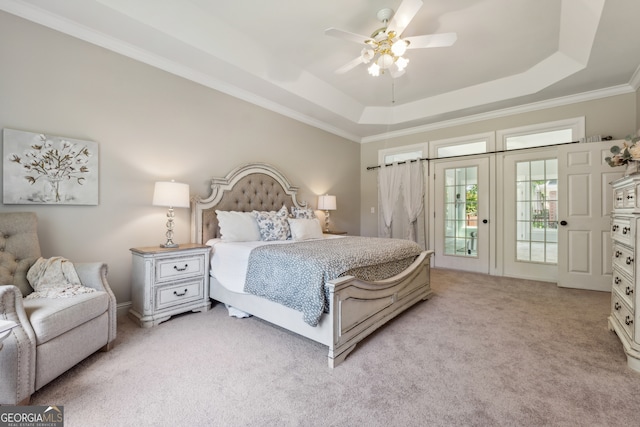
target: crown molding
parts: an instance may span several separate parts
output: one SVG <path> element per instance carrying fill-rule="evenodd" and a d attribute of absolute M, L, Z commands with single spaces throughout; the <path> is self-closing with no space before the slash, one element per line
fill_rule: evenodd
<path fill-rule="evenodd" d="M 469 124 L 481 121 L 499 118 L 551 108 L 568 105 L 614 96 L 636 92 L 631 83 L 593 91 L 532 103 L 514 107 L 492 111 L 488 112 L 430 124 L 371 136 L 362 138 L 360 142 L 365 143 L 373 142 L 425 132 Z"/>

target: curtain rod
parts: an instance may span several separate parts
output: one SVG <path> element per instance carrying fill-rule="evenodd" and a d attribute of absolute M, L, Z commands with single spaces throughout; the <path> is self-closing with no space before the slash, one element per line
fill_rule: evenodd
<path fill-rule="evenodd" d="M 422 158 L 409 160 L 409 162 L 423 161 L 436 160 L 465 157 L 482 155 L 483 154 L 496 154 L 539 148 L 580 143 L 580 141 L 574 141 L 570 142 L 555 144 L 548 146 L 532 147 L 528 147 L 520 148 L 509 150 L 502 150 L 479 153 L 457 155 L 431 159 L 426 157 Z M 380 168 L 384 166 L 385 167 L 407 163 L 407 161 L 402 161 L 398 162 L 380 165 L 372 166 L 368 166 L 365 170 L 374 170 Z M 601 141 L 609 141 L 614 138 L 610 136 L 602 137 Z"/>

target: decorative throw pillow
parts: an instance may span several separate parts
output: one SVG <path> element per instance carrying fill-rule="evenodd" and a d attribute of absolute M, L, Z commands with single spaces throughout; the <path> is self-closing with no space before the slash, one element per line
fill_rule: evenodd
<path fill-rule="evenodd" d="M 291 231 L 292 239 L 297 241 L 321 238 L 323 237 L 322 229 L 318 219 L 317 218 L 311 219 L 302 218 L 298 219 L 290 218 L 288 220 L 290 227 Z"/>
<path fill-rule="evenodd" d="M 291 206 L 291 213 L 293 217 L 293 218 L 300 219 L 311 219 L 316 218 L 315 212 L 312 209 L 308 208 L 299 208 L 295 206 Z"/>
<path fill-rule="evenodd" d="M 265 241 L 286 240 L 290 237 L 290 228 L 287 221 L 288 213 L 287 209 L 284 205 L 279 211 L 253 211 L 254 216 L 255 215 L 260 233 L 261 240 Z"/>
<path fill-rule="evenodd" d="M 256 220 L 256 216 L 251 212 L 225 211 L 215 210 L 219 223 L 222 240 L 228 242 L 257 241 L 261 240 L 261 234 Z"/>

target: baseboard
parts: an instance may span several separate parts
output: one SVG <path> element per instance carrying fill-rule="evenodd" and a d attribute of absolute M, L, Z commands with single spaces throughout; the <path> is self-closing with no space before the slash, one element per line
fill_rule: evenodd
<path fill-rule="evenodd" d="M 123 316 L 126 316 L 128 312 L 132 305 L 131 301 L 127 302 L 125 302 L 117 304 L 117 317 L 119 318 Z"/>

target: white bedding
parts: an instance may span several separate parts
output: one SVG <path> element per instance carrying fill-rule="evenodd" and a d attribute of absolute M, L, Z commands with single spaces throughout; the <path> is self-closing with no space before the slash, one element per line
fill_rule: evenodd
<path fill-rule="evenodd" d="M 226 242 L 220 239 L 211 239 L 205 244 L 212 247 L 210 275 L 218 281 L 224 287 L 234 292 L 243 293 L 248 265 L 248 261 L 251 250 L 257 247 L 265 245 L 288 244 L 296 242 L 292 240 L 236 242 Z M 334 238 L 341 238 L 344 236 L 332 235 L 323 235 L 323 238 L 331 239 Z"/>

